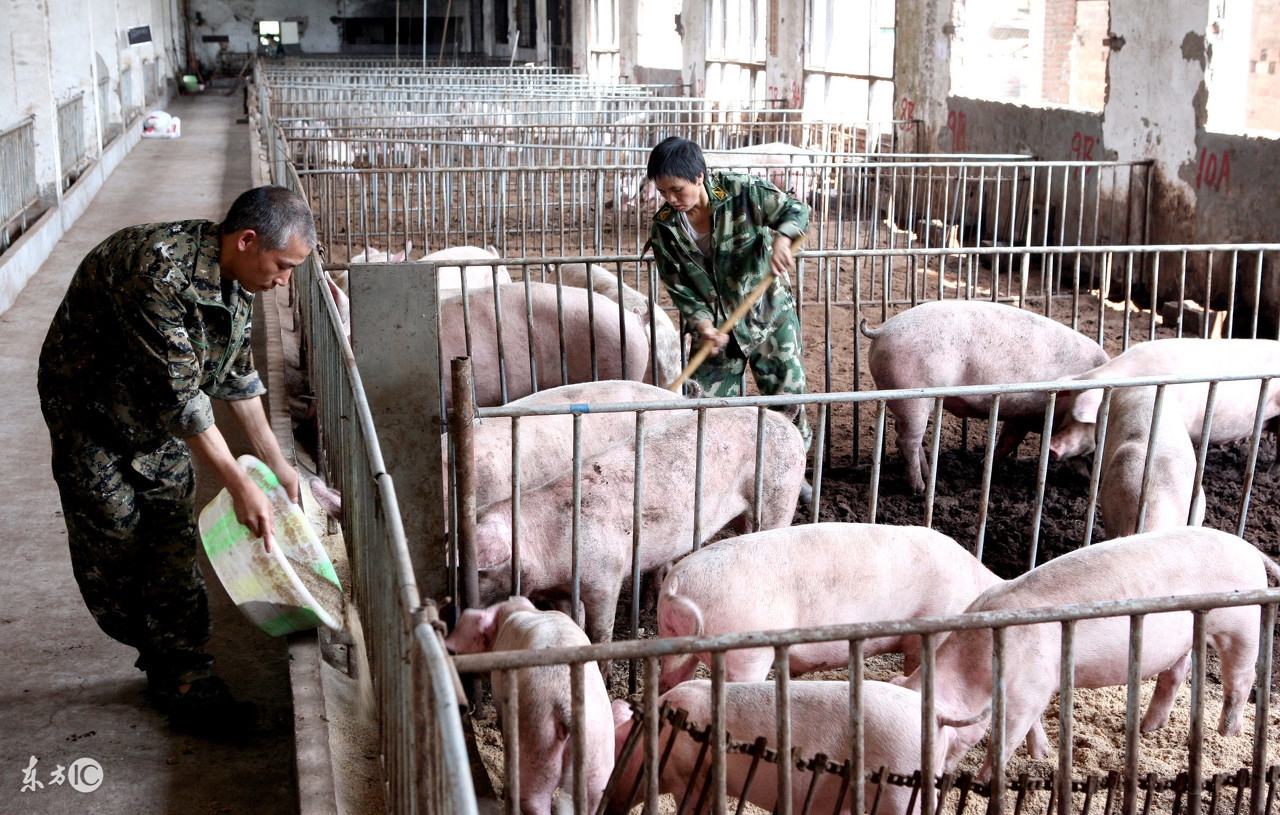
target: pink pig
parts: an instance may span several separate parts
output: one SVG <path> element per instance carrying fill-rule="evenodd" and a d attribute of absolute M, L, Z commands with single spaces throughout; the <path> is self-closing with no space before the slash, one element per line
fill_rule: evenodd
<path fill-rule="evenodd" d="M 518 733 L 521 812 L 525 815 L 549 815 L 555 788 L 560 787 L 564 796 L 572 793 L 573 756 L 570 735 L 572 726 L 569 666 L 562 665 L 521 668 L 518 673 Z M 484 609 L 467 609 L 445 643 L 454 654 L 570 647 L 589 644 L 585 634 L 571 619 L 557 611 L 539 611 L 524 597 L 516 597 Z M 584 669 L 586 770 L 589 812 L 595 813 L 613 769 L 612 720 L 609 698 L 602 677 L 594 663 L 587 663 Z M 506 699 L 503 670 L 490 676 L 495 703 Z"/>
<path fill-rule="evenodd" d="M 1120 388 L 1113 391 L 1103 452 L 1099 503 L 1108 535 L 1113 538 L 1135 534 L 1149 442 L 1155 446 L 1143 532 L 1188 525 L 1189 512 L 1194 504 L 1191 525 L 1199 526 L 1204 516 L 1203 490 L 1193 493 L 1196 467 L 1196 453 L 1179 411 L 1167 394 L 1162 405 L 1159 431 L 1153 440 L 1151 433 L 1156 387 Z"/>
<path fill-rule="evenodd" d="M 1182 527 L 1113 540 L 1070 552 L 981 594 L 966 611 L 999 611 L 1115 600 L 1265 589 L 1270 578 L 1280 580 L 1280 568 L 1250 544 L 1227 533 L 1211 529 Z M 992 639 L 989 628 L 952 632 L 936 651 L 936 706 L 938 725 L 956 728 L 948 757 L 952 765 L 985 734 L 992 701 Z M 1061 626 L 1057 623 L 1012 626 L 1007 629 L 1004 659 L 1006 687 L 1006 743 L 1015 745 L 1037 721 L 1060 685 Z M 1241 732 L 1244 709 L 1254 678 L 1259 638 L 1259 612 L 1255 606 L 1215 608 L 1205 615 L 1207 638 L 1220 657 L 1224 701 L 1218 732 L 1229 737 Z M 1159 679 L 1140 727 L 1144 733 L 1166 725 L 1177 692 L 1191 665 L 1192 612 L 1173 612 L 1146 616 L 1140 676 Z M 1092 688 L 1122 685 L 1128 681 L 1129 617 L 1081 620 L 1075 624 L 1075 687 Z M 923 676 L 919 670 L 900 682 L 906 687 L 920 690 Z M 979 778 L 989 780 L 993 769 L 993 753 L 990 748 Z"/>
<path fill-rule="evenodd" d="M 1108 356 L 1096 342 L 1062 324 L 1030 311 L 998 303 L 972 300 L 949 300 L 923 303 L 897 315 L 871 331 L 863 320 L 860 331 L 873 340 L 868 356 L 868 368 L 879 390 L 1020 383 L 1063 379 L 1106 363 Z M 896 421 L 897 446 L 906 460 L 907 476 L 915 493 L 923 492 L 927 470 L 922 444 L 932 407 L 932 399 L 899 399 L 886 402 Z M 1004 420 L 995 455 L 999 459 L 1014 451 L 1029 431 L 1040 429 L 1047 403 L 1046 393 L 1015 393 L 1001 395 L 999 417 Z M 991 395 L 944 398 L 942 407 L 954 415 L 970 418 L 987 418 L 992 401 Z"/>
<path fill-rule="evenodd" d="M 1259 339 L 1216 339 L 1171 338 L 1138 343 L 1111 361 L 1076 376 L 1080 380 L 1117 379 L 1144 376 L 1174 376 L 1181 377 L 1280 373 L 1280 341 Z M 1095 427 L 1104 389 L 1093 389 L 1061 393 L 1057 403 L 1055 423 L 1050 449 L 1053 457 L 1066 458 L 1084 454 L 1096 449 Z M 1210 443 L 1223 443 L 1247 436 L 1252 432 L 1258 403 L 1259 380 L 1239 380 L 1220 383 L 1216 394 L 1210 438 Z M 1164 403 L 1177 405 L 1193 444 L 1200 444 L 1209 383 L 1168 386 Z M 1272 383 L 1264 407 L 1264 420 L 1280 416 L 1280 383 Z M 1276 431 L 1276 422 L 1272 421 L 1268 428 Z"/>
<path fill-rule="evenodd" d="M 864 766 L 869 773 L 886 766 L 892 773 L 910 776 L 921 766 L 921 695 L 880 681 L 863 682 Z M 850 757 L 849 683 L 841 681 L 800 681 L 790 684 L 791 737 L 794 750 L 807 759 L 822 754 L 838 765 Z M 749 743 L 762 736 L 776 746 L 776 689 L 772 681 L 725 684 L 725 728 L 734 741 Z M 675 742 L 660 774 L 660 793 L 676 795 L 677 804 L 688 794 L 696 795 L 709 771 L 710 757 L 704 759 L 695 781 L 694 768 L 703 745 L 684 732 Z M 747 789 L 747 775 L 752 759 L 748 754 L 726 755 L 726 792 L 732 796 L 745 799 L 769 812 L 776 810 L 778 785 L 775 764 L 761 761 Z M 660 697 L 659 703 L 689 712 L 688 721 L 704 728 L 712 722 L 710 680 L 695 680 L 682 683 Z M 637 790 L 637 781 L 644 762 L 643 744 L 638 744 L 625 768 L 621 770 L 606 812 L 616 815 L 627 812 L 631 799 L 643 800 L 643 786 Z M 823 773 L 814 794 L 812 813 L 833 813 L 844 782 L 839 775 Z M 878 815 L 902 815 L 913 795 L 910 787 L 886 784 L 881 795 Z M 631 706 L 620 699 L 612 704 L 615 723 L 615 759 L 633 726 Z M 792 769 L 793 812 L 802 812 L 812 778 L 810 772 Z M 940 768 L 947 745 L 940 740 L 935 746 L 935 766 Z M 869 783 L 863 786 L 867 808 L 875 801 L 876 787 Z M 841 812 L 848 813 L 853 795 L 844 794 Z M 668 731 L 660 733 L 660 749 L 667 749 Z"/>
<path fill-rule="evenodd" d="M 585 607 L 587 630 L 593 643 L 611 640 L 619 593 L 631 574 L 636 449 L 633 441 L 623 442 L 584 462 L 582 470 L 580 531 L 581 599 Z M 694 542 L 693 505 L 695 499 L 697 415 L 679 410 L 674 416 L 646 431 L 643 466 L 642 519 L 638 553 L 640 574 L 650 573 L 691 550 Z M 701 532 L 703 542 L 732 521 L 741 532 L 753 531 L 755 505 L 757 408 L 713 408 L 706 412 L 705 456 Z M 570 596 L 573 579 L 573 481 L 571 472 L 537 489 L 522 493 L 520 518 L 521 590 L 533 598 L 561 601 Z M 764 462 L 761 528 L 774 528 L 790 524 L 804 476 L 805 452 L 798 430 L 783 414 L 767 409 L 764 413 Z M 476 534 L 481 598 L 488 602 L 510 593 L 513 540 L 511 499 L 493 503 L 477 520 Z"/>
<path fill-rule="evenodd" d="M 722 541 L 693 553 L 676 564 L 663 581 L 657 612 L 659 637 L 710 636 L 730 633 L 909 618 L 960 613 L 983 591 L 1003 581 L 951 538 L 924 527 L 845 523 L 815 523 L 769 530 Z M 849 642 L 843 640 L 791 646 L 789 650 L 792 674 L 848 666 Z M 772 667 L 772 648 L 730 650 L 725 656 L 727 681 L 763 681 Z M 664 692 L 693 676 L 698 662 L 711 663 L 706 653 L 663 656 L 660 689 Z M 905 651 L 907 673 L 919 664 L 920 640 L 915 636 L 879 638 L 865 641 L 865 655 Z"/>

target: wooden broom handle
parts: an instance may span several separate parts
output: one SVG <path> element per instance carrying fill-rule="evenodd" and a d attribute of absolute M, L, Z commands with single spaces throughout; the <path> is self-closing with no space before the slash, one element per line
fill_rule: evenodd
<path fill-rule="evenodd" d="M 771 270 L 753 289 L 718 328 L 718 334 L 728 334 L 736 324 L 755 304 L 774 281 L 775 275 Z M 682 385 L 703 363 L 715 351 L 716 345 L 713 340 L 706 340 L 691 358 L 676 380 L 667 389 L 673 392 L 680 392 Z M 792 240 L 790 252 L 793 258 L 803 249 L 807 233 Z"/>

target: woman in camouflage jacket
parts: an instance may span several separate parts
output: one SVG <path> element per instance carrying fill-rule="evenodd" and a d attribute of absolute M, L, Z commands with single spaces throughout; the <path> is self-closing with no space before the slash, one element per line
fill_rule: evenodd
<path fill-rule="evenodd" d="M 790 245 L 807 229 L 809 208 L 760 177 L 732 172 L 708 172 L 701 149 L 695 142 L 672 136 L 656 145 L 649 158 L 646 173 L 666 202 L 654 216 L 650 239 L 659 275 L 684 320 L 685 330 L 702 343 L 715 343 L 716 351 L 692 376 L 707 396 L 739 396 L 743 374 L 748 365 L 761 394 L 805 393 L 806 385 L 798 317 L 787 274 L 795 268 Z M 717 328 L 771 270 L 776 276 L 772 285 L 728 334 L 720 334 Z M 795 421 L 808 447 L 812 436 L 802 407 Z"/>

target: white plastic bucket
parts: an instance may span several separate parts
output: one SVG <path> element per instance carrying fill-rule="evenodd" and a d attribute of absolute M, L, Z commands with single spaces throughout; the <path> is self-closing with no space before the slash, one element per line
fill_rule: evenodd
<path fill-rule="evenodd" d="M 206 554 L 228 594 L 246 616 L 264 633 L 274 636 L 310 629 L 320 625 L 341 629 L 341 609 L 325 607 L 302 583 L 294 567 L 307 569 L 342 590 L 329 558 L 302 509 L 291 501 L 273 472 L 255 456 L 243 455 L 237 460 L 254 482 L 270 497 L 274 514 L 274 545 L 270 552 L 265 552 L 262 537 L 256 537 L 236 519 L 233 502 L 225 487 L 199 514 L 199 527 Z"/>

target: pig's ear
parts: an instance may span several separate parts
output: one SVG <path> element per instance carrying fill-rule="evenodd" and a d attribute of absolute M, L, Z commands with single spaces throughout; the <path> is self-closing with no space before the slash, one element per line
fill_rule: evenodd
<path fill-rule="evenodd" d="M 509 562 L 511 558 L 512 544 L 511 545 L 512 531 L 509 522 L 501 518 L 491 518 L 476 525 L 477 567 L 482 570 L 497 568 Z"/>
<path fill-rule="evenodd" d="M 487 251 L 495 258 L 502 257 L 496 247 L 490 244 L 486 246 Z"/>
<path fill-rule="evenodd" d="M 480 610 L 475 610 L 478 615 L 477 628 L 483 643 L 483 652 L 492 650 L 498 627 L 498 614 L 499 606 L 494 605 Z"/>
<path fill-rule="evenodd" d="M 1104 389 L 1100 388 L 1092 389 L 1078 392 L 1072 406 L 1071 415 L 1077 421 L 1088 424 L 1096 423 L 1099 409 L 1102 401 Z"/>

